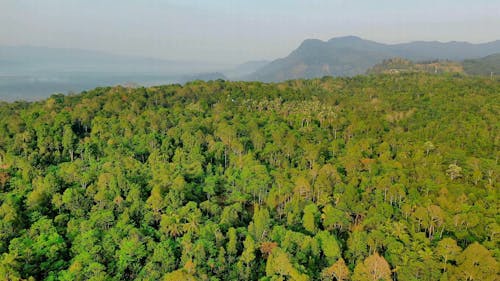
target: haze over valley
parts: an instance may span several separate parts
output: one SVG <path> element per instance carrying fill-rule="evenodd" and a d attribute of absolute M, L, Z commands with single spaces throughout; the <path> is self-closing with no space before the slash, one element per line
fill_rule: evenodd
<path fill-rule="evenodd" d="M 323 41 L 315 39 L 308 39 L 303 42 L 286 57 L 270 61 L 260 60 L 246 62 L 241 64 L 189 61 L 179 61 L 111 54 L 102 52 L 83 50 L 40 47 L 0 47 L 0 99 L 13 101 L 17 99 L 34 100 L 50 96 L 55 93 L 75 93 L 101 86 L 117 85 L 134 86 L 147 86 L 186 82 L 196 80 L 214 80 L 218 79 L 271 82 L 277 82 L 290 79 L 313 78 L 328 76 L 350 76 L 364 74 L 372 67 L 386 59 L 398 57 L 414 61 L 451 60 L 461 63 L 467 59 L 470 66 L 473 60 L 500 53 L 500 40 L 479 44 L 463 42 L 415 42 L 399 44 L 385 44 L 363 39 L 355 36 L 345 36 Z M 498 60 L 492 60 L 490 68 L 486 67 L 482 73 L 498 73 Z M 469 74 L 477 74 L 477 71 Z"/>

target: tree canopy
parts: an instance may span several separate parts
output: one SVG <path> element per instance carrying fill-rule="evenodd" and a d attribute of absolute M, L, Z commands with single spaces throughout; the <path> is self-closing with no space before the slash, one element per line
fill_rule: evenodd
<path fill-rule="evenodd" d="M 406 74 L 296 80 L 275 84 L 216 81 L 142 88 L 104 87 L 69 96 L 55 95 L 43 101 L 0 103 L 0 280 L 416 280 L 498 280 L 500 251 L 499 199 L 500 81 L 488 78 L 406 73 Z"/>

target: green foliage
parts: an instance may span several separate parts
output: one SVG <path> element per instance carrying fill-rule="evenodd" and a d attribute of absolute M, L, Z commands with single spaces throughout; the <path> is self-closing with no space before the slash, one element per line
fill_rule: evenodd
<path fill-rule="evenodd" d="M 269 257 L 267 261 L 266 268 L 266 274 L 269 278 L 272 276 L 271 280 L 282 280 L 284 279 L 296 281 L 304 281 L 309 280 L 308 276 L 301 273 L 294 267 L 289 258 L 287 254 L 279 248 L 275 248 Z M 276 277 L 277 279 L 273 279 Z"/>
<path fill-rule="evenodd" d="M 498 280 L 499 239 L 498 206 L 500 83 L 488 78 L 409 74 L 289 81 L 276 84 L 213 81 L 144 88 L 98 88 L 78 95 L 53 97 L 41 102 L 0 104 L 0 280 L 403 280 Z"/>

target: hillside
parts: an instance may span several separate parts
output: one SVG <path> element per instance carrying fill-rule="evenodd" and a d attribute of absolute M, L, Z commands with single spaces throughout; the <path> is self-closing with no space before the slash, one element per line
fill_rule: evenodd
<path fill-rule="evenodd" d="M 481 44 L 473 44 L 465 42 L 450 42 L 446 43 L 436 42 L 415 42 L 399 44 L 383 44 L 353 36 L 346 36 L 332 39 L 326 42 L 314 39 L 306 40 L 295 50 L 285 58 L 275 60 L 247 77 L 248 80 L 267 81 L 283 81 L 288 79 L 309 78 L 328 76 L 351 76 L 364 73 L 371 67 L 385 59 L 400 57 L 414 61 L 447 60 L 460 60 L 483 57 L 500 51 L 500 40 Z"/>
<path fill-rule="evenodd" d="M 496 76 L 500 74 L 500 54 L 494 54 L 483 58 L 475 59 L 470 59 L 460 62 L 444 60 L 439 60 L 423 62 L 415 62 L 401 58 L 393 58 L 384 60 L 370 68 L 367 72 L 369 74 L 392 74 L 414 72 L 424 72 L 437 74 L 446 73 L 457 73 L 471 75 L 491 76 L 492 74 Z"/>
<path fill-rule="evenodd" d="M 463 62 L 465 71 L 469 74 L 474 75 L 484 75 L 488 76 L 492 74 L 495 75 L 500 75 L 500 52 L 483 58 L 466 60 Z"/>
<path fill-rule="evenodd" d="M 369 74 L 392 74 L 414 72 L 423 72 L 436 74 L 447 73 L 459 73 L 464 74 L 464 68 L 462 64 L 458 62 L 450 61 L 444 61 L 440 60 L 424 62 L 414 62 L 401 58 L 393 58 L 382 61 L 381 63 L 377 64 L 371 68 L 366 72 Z"/>
<path fill-rule="evenodd" d="M 0 103 L 0 280 L 297 280 L 471 280 L 496 281 L 499 276 L 499 183 L 500 81 L 483 78 L 407 73 L 407 74 L 297 80 L 273 84 L 253 82 L 225 82 L 221 80 L 144 88 L 105 87 L 70 96 L 56 95 L 39 102 Z"/>

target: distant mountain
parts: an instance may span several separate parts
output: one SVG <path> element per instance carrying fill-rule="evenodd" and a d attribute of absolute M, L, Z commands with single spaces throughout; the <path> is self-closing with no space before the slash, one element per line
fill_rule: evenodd
<path fill-rule="evenodd" d="M 282 59 L 278 59 L 270 63 L 248 77 L 249 80 L 272 81 L 280 81 L 289 79 L 321 77 L 327 75 L 337 76 L 362 74 L 370 67 L 384 59 L 395 56 L 384 45 L 371 41 L 365 40 L 352 36 L 350 37 L 335 38 L 327 42 L 314 39 L 305 40 L 301 45 L 288 56 Z"/>
<path fill-rule="evenodd" d="M 385 59 L 397 57 L 418 61 L 439 59 L 444 60 L 461 60 L 486 56 L 500 51 L 500 40 L 482 44 L 474 44 L 463 42 L 450 42 L 446 43 L 436 42 L 416 42 L 390 45 L 367 40 L 354 36 L 347 36 L 324 41 L 313 39 L 306 40 L 287 57 L 273 61 L 245 78 L 249 80 L 270 81 L 280 81 L 289 79 L 321 77 L 326 75 L 337 76 L 350 76 L 365 73 L 369 68 Z"/>
<path fill-rule="evenodd" d="M 477 59 L 473 59 L 465 60 L 463 63 L 464 68 L 466 73 L 472 75 L 491 75 L 493 72 L 493 75 L 500 75 L 500 52 L 483 58 Z"/>

